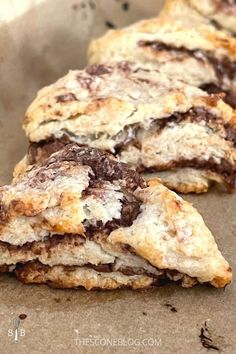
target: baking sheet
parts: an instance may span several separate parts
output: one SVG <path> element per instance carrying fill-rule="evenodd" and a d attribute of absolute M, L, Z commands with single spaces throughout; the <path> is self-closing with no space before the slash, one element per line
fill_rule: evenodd
<path fill-rule="evenodd" d="M 0 353 L 63 353 L 67 351 L 71 353 L 179 353 L 205 353 L 209 350 L 204 347 L 210 341 L 204 340 L 204 334 L 212 339 L 211 345 L 219 348 L 219 352 L 232 354 L 236 352 L 236 336 L 235 283 L 222 290 L 201 286 L 190 289 L 183 289 L 173 285 L 142 291 L 121 290 L 110 292 L 75 290 L 56 290 L 43 286 L 24 286 L 12 277 L 4 275 L 0 277 Z M 121 27 L 142 18 L 153 16 L 159 9 L 162 2 L 157 0 L 133 1 L 99 0 L 95 1 L 44 0 L 0 0 L 0 17 L 1 21 L 0 44 L 0 183 L 4 184 L 10 181 L 14 164 L 23 156 L 27 145 L 24 135 L 20 128 L 25 109 L 31 101 L 39 88 L 54 81 L 71 69 L 82 68 L 86 61 L 86 50 L 89 39 L 100 35 L 112 26 Z M 195 205 L 203 215 L 206 222 L 214 234 L 220 249 L 235 270 L 236 234 L 236 226 L 235 211 L 236 195 L 228 195 L 214 189 L 206 195 L 185 197 Z M 17 335 L 18 342 L 14 343 Z M 209 332 L 205 328 L 205 321 Z M 211 352 L 218 352 L 212 348 Z M 21 320 L 17 321 L 20 314 Z"/>

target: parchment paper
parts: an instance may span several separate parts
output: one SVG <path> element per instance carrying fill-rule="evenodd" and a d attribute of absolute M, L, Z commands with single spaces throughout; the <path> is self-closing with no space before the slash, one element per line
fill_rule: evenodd
<path fill-rule="evenodd" d="M 0 353 L 150 353 L 207 353 L 208 349 L 201 345 L 207 342 L 218 348 L 220 352 L 231 354 L 236 353 L 236 337 L 235 282 L 223 291 L 203 286 L 186 289 L 173 285 L 142 291 L 121 290 L 110 292 L 76 290 L 72 291 L 57 290 L 42 286 L 27 286 L 23 285 L 10 276 L 0 276 Z M 53 0 L 39 1 L 19 0 L 1 0 L 0 5 L 0 147 L 0 184 L 10 183 L 13 165 L 22 157 L 27 146 L 26 140 L 21 129 L 21 123 L 24 112 L 39 88 L 54 81 L 70 69 L 81 68 L 86 64 L 86 48 L 91 37 L 99 36 L 112 26 L 121 27 L 139 19 L 156 15 L 162 2 L 152 0 L 126 1 L 104 0 L 99 1 Z M 235 270 L 236 232 L 235 207 L 236 195 L 228 195 L 214 189 L 206 195 L 185 197 L 195 205 L 203 215 L 206 222 L 214 234 L 220 248 Z M 204 335 L 212 340 L 204 342 Z M 209 349 L 213 353 L 218 350 Z M 205 322 L 209 332 L 204 327 Z M 14 344 L 14 338 L 19 340 Z M 17 321 L 20 314 L 22 319 Z"/>

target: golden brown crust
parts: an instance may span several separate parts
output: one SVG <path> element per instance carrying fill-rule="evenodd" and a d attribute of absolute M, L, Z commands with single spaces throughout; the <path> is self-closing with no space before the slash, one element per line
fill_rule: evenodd
<path fill-rule="evenodd" d="M 147 181 L 151 179 L 156 178 L 162 182 L 166 187 L 170 189 L 178 192 L 184 194 L 194 193 L 199 194 L 207 192 L 211 184 L 214 179 L 214 176 L 208 177 L 206 172 L 199 170 L 189 168 L 185 168 L 181 169 L 159 172 L 160 173 L 150 174 L 144 173 L 143 176 Z"/>
<path fill-rule="evenodd" d="M 235 59 L 236 50 L 235 46 L 236 40 L 222 31 L 217 30 L 212 26 L 205 23 L 202 24 L 199 22 L 197 27 L 193 29 L 188 28 L 188 32 L 186 32 L 186 23 L 184 17 L 182 22 L 180 18 L 171 13 L 175 6 L 175 1 L 173 5 L 162 12 L 161 17 L 144 20 L 138 22 L 128 27 L 122 29 L 109 31 L 101 38 L 93 40 L 89 48 L 88 55 L 90 63 L 99 63 L 108 61 L 112 61 L 111 49 L 118 49 L 119 44 L 124 46 L 126 40 L 132 45 L 130 46 L 136 45 L 136 50 L 138 50 L 138 42 L 141 40 L 159 40 L 160 42 L 171 43 L 175 43 L 177 47 L 183 46 L 189 49 L 199 49 L 209 51 L 219 58 L 223 55 Z M 126 54 L 121 46 L 120 55 L 114 51 L 114 60 L 119 60 L 126 59 L 125 55 L 131 60 L 130 56 L 134 55 L 138 52 L 132 54 L 131 50 Z M 191 41 L 191 37 L 194 37 L 195 41 Z M 174 18 L 179 21 L 173 22 Z M 104 50 L 102 52 L 102 46 Z"/>
<path fill-rule="evenodd" d="M 147 288 L 155 282 L 155 279 L 146 275 L 142 275 L 128 276 L 118 272 L 108 273 L 98 272 L 92 269 L 86 268 L 72 267 L 70 268 L 62 266 L 47 267 L 33 263 L 34 264 L 28 264 L 16 271 L 17 278 L 21 281 L 26 284 L 36 283 L 40 284 L 45 283 L 56 288 L 74 288 L 83 287 L 87 290 L 97 289 L 108 290 L 112 290 L 124 287 L 129 287 L 133 289 L 138 289 Z"/>
<path fill-rule="evenodd" d="M 53 137 L 60 137 L 64 134 L 68 135 L 70 139 L 82 144 L 90 142 L 93 146 L 110 150 L 114 149 L 114 137 L 124 129 L 127 125 L 138 124 L 148 128 L 154 118 L 160 119 L 171 115 L 176 112 L 185 112 L 194 107 L 204 107 L 210 111 L 214 110 L 215 114 L 220 116 L 223 122 L 236 126 L 235 112 L 233 111 L 221 101 L 222 95 L 208 95 L 199 89 L 171 79 L 164 74 L 152 69 L 148 64 L 143 68 L 139 64 L 120 62 L 120 63 L 91 66 L 82 71 L 72 71 L 52 85 L 41 90 L 27 111 L 23 126 L 30 141 L 37 142 Z"/>
<path fill-rule="evenodd" d="M 21 176 L 28 165 L 36 163 L 71 141 L 75 141 L 82 145 L 86 145 L 110 151 L 120 157 L 122 161 L 142 170 L 151 171 L 169 170 L 178 167 L 182 162 L 182 167 L 193 167 L 214 173 L 208 176 L 208 180 L 215 180 L 212 175 L 217 173 L 217 181 L 226 185 L 229 190 L 234 188 L 236 152 L 234 145 L 236 141 L 236 118 L 235 111 L 223 102 L 221 94 L 210 95 L 199 89 L 170 79 L 165 75 L 147 65 L 143 67 L 138 64 L 126 62 L 90 66 L 82 71 L 73 71 L 49 87 L 43 89 L 29 108 L 24 125 L 28 138 L 39 143 L 31 143 L 27 157 L 16 167 L 14 181 Z M 201 187 L 192 181 L 192 187 L 188 187 L 182 184 L 177 185 L 176 190 L 180 191 L 195 190 L 199 192 L 207 189 Z"/>
<path fill-rule="evenodd" d="M 19 263 L 24 264 L 23 268 L 16 267 L 16 271 L 20 278 L 26 282 L 48 282 L 65 287 L 76 287 L 81 285 L 87 288 L 99 287 L 104 288 L 114 288 L 122 286 L 141 287 L 151 285 L 159 275 L 164 275 L 175 281 L 181 280 L 183 286 L 191 286 L 197 283 L 210 283 L 219 288 L 231 282 L 232 274 L 228 264 L 219 251 L 212 235 L 195 209 L 161 184 L 158 180 L 150 181 L 148 187 L 135 171 L 111 158 L 106 153 L 89 148 L 81 148 L 75 144 L 67 146 L 27 172 L 23 179 L 11 186 L 1 187 L 0 192 L 0 237 L 1 245 L 0 266 L 14 266 Z M 109 275 L 101 275 L 97 268 L 87 272 L 88 264 L 103 265 L 112 264 Z M 44 265 L 40 268 L 30 268 L 27 264 L 32 261 L 40 261 Z M 67 266 L 77 266 L 72 272 L 67 273 Z M 123 273 L 126 268 L 132 269 L 133 274 Z"/>
<path fill-rule="evenodd" d="M 233 107 L 236 108 L 235 64 L 236 60 L 236 39 L 224 31 L 215 28 L 209 21 L 188 5 L 185 0 L 169 0 L 159 16 L 160 17 L 141 21 L 123 29 L 110 31 L 102 37 L 92 41 L 88 52 L 89 62 L 93 64 L 107 62 L 124 60 L 135 61 L 144 66 L 148 64 L 154 68 L 157 68 L 172 78 L 183 81 L 194 86 L 200 87 L 208 92 L 225 92 L 225 101 Z"/>
<path fill-rule="evenodd" d="M 69 144 L 64 149 L 53 155 L 47 160 L 43 161 L 41 165 L 36 165 L 17 183 L 10 186 L 5 186 L 0 189 L 0 240 L 6 242 L 18 242 L 23 245 L 24 240 L 32 241 L 39 240 L 51 233 L 72 233 L 83 234 L 85 230 L 83 224 L 87 218 L 91 218 L 95 222 L 97 217 L 96 210 L 90 211 L 90 208 L 101 208 L 102 220 L 108 221 L 112 216 L 112 209 L 115 216 L 120 214 L 122 194 L 120 191 L 121 186 L 128 191 L 142 185 L 144 180 L 133 170 L 130 170 L 125 164 L 119 163 L 110 155 L 104 152 L 89 148 L 81 148 L 75 144 Z M 99 182 L 100 178 L 104 182 L 101 187 L 103 190 L 103 196 L 97 199 L 97 204 L 92 201 L 88 194 L 85 199 L 83 194 L 88 188 L 91 183 Z M 15 240 L 15 232 L 19 226 L 22 231 L 19 240 Z M 115 185 L 116 181 L 120 181 L 120 187 Z M 106 211 L 106 207 L 111 208 L 111 212 Z M 105 200 L 108 206 L 102 206 Z M 86 206 L 88 201 L 89 207 Z M 89 216 L 86 208 L 88 208 Z"/>

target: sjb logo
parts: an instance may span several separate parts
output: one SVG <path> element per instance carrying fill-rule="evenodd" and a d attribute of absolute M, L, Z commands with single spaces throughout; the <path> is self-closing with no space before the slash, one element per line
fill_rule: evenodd
<path fill-rule="evenodd" d="M 17 343 L 21 337 L 24 337 L 26 332 L 24 331 L 26 330 L 20 327 L 21 323 L 20 318 L 15 318 L 12 323 L 13 324 L 11 329 L 10 327 L 8 330 L 8 336 L 12 338 L 13 343 Z"/>

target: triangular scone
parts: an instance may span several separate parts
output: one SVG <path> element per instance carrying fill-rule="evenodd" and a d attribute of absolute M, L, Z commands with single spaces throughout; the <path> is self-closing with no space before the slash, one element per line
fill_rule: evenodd
<path fill-rule="evenodd" d="M 82 148 L 75 144 L 70 144 L 40 164 L 35 165 L 18 183 L 0 188 L 0 270 L 14 272 L 19 279 L 26 283 L 48 283 L 58 287 L 72 288 L 82 286 L 88 289 L 96 288 L 111 289 L 128 286 L 136 289 L 163 283 L 167 280 L 178 281 L 182 286 L 189 287 L 197 283 L 209 283 L 216 287 L 224 287 L 231 281 L 232 273 L 229 265 L 218 249 L 213 237 L 198 212 L 189 203 L 184 201 L 157 181 L 151 182 L 147 185 L 138 174 L 106 153 L 92 148 Z"/>
<path fill-rule="evenodd" d="M 210 93 L 215 92 L 225 92 L 225 101 L 236 108 L 236 76 L 235 72 L 236 64 L 236 39 L 224 32 L 204 23 L 200 26 L 196 26 L 199 20 L 194 18 L 192 27 L 186 24 L 187 20 L 182 21 L 174 20 L 170 10 L 170 19 L 166 16 L 141 21 L 123 29 L 113 30 L 108 31 L 103 37 L 93 40 L 89 48 L 88 55 L 90 64 L 124 60 L 135 61 L 143 65 L 147 63 L 162 71 L 174 79 L 178 80 L 182 80 L 192 85 L 202 88 Z"/>
<path fill-rule="evenodd" d="M 173 81 L 161 73 L 148 67 L 142 68 L 137 64 L 126 62 L 121 62 L 108 65 L 103 64 L 91 66 L 82 71 L 72 71 L 54 84 L 41 90 L 36 98 L 27 111 L 24 126 L 30 145 L 28 154 L 15 169 L 15 179 L 24 172 L 27 166 L 41 161 L 70 142 L 74 142 L 112 152 L 123 161 L 143 172 L 152 174 L 162 171 L 171 172 L 172 177 L 172 185 L 169 177 L 165 175 L 162 181 L 170 187 L 182 192 L 203 192 L 207 190 L 210 182 L 215 181 L 225 184 L 229 190 L 234 188 L 236 173 L 236 119 L 235 112 L 221 100 L 221 95 L 210 95 L 199 89 L 181 82 Z"/>

